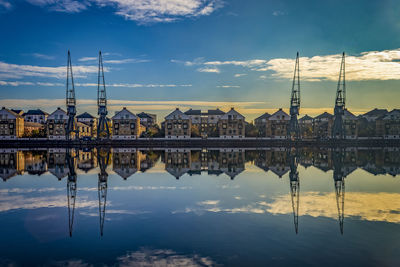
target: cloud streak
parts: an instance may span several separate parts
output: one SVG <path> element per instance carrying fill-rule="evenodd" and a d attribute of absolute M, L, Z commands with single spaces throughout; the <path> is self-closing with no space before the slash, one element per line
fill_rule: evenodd
<path fill-rule="evenodd" d="M 223 3 L 221 0 L 136 0 L 88 0 L 84 1 L 66 0 L 26 0 L 30 3 L 53 11 L 71 13 L 77 13 L 85 10 L 94 5 L 101 7 L 110 7 L 115 9 L 115 14 L 123 17 L 128 20 L 132 20 L 142 24 L 165 22 L 171 22 L 186 18 L 193 18 L 210 15 L 212 13 L 216 10 L 222 7 Z"/>

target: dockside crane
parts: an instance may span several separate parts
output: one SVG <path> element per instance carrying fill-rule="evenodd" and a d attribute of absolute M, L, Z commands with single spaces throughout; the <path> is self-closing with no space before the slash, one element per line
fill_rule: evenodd
<path fill-rule="evenodd" d="M 68 203 L 68 209 L 69 229 L 69 233 L 70 237 L 72 237 L 74 218 L 75 204 L 76 200 L 77 186 L 77 176 L 75 166 L 75 159 L 77 156 L 77 154 L 74 154 L 68 147 L 66 155 L 66 159 L 68 168 L 67 193 Z"/>
<path fill-rule="evenodd" d="M 292 150 L 292 149 L 288 151 L 289 162 L 290 168 L 289 179 L 290 177 L 290 190 L 292 205 L 294 220 L 295 231 L 297 235 L 298 233 L 298 227 L 299 205 L 299 199 L 300 187 L 299 174 L 297 170 L 297 166 L 298 164 L 297 162 L 296 151 Z"/>
<path fill-rule="evenodd" d="M 104 223 L 106 211 L 107 190 L 108 174 L 106 170 L 108 164 L 110 153 L 111 152 L 107 149 L 98 148 L 97 153 L 99 169 L 100 169 L 100 173 L 98 175 L 98 188 L 99 210 L 100 232 L 101 237 L 103 235 Z"/>
<path fill-rule="evenodd" d="M 345 109 L 346 95 L 345 71 L 345 54 L 343 51 L 342 57 L 339 78 L 337 88 L 335 104 L 334 113 L 334 121 L 332 129 L 332 138 L 335 139 L 344 139 L 345 137 L 345 131 L 343 123 L 343 118 Z"/>
<path fill-rule="evenodd" d="M 75 132 L 76 132 L 76 123 L 75 119 L 76 111 L 76 103 L 75 92 L 73 74 L 70 52 L 68 49 L 67 75 L 66 88 L 66 101 L 68 120 L 65 133 L 66 133 L 66 139 L 69 140 L 71 139 L 71 134 Z"/>
<path fill-rule="evenodd" d="M 110 131 L 107 120 L 107 113 L 108 115 L 107 106 L 107 102 L 105 82 L 102 55 L 101 51 L 99 51 L 99 56 L 98 77 L 97 100 L 98 110 L 99 120 L 98 118 L 97 133 L 97 139 L 106 138 L 108 139 L 110 136 Z"/>
<path fill-rule="evenodd" d="M 290 121 L 288 127 L 287 134 L 288 138 L 292 140 L 295 139 L 299 139 L 300 137 L 300 130 L 298 122 L 298 118 L 300 106 L 300 86 L 299 63 L 299 54 L 297 51 L 297 55 L 296 57 L 294 75 L 293 79 L 291 95 L 290 104 Z"/>

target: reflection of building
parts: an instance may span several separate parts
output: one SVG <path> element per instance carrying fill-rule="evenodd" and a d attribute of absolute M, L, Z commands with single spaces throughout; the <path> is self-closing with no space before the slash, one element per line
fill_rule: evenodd
<path fill-rule="evenodd" d="M 179 108 L 175 108 L 177 109 L 171 113 L 167 116 L 165 118 L 165 136 L 166 138 L 170 138 L 183 139 L 190 138 L 191 134 L 191 122 L 190 117 L 179 110 Z"/>
<path fill-rule="evenodd" d="M 153 167 L 158 160 L 160 156 L 160 154 L 154 151 L 148 151 L 144 152 L 141 153 L 144 153 L 144 157 L 141 158 L 140 163 L 140 171 L 143 172 L 144 172 Z"/>
<path fill-rule="evenodd" d="M 281 109 L 279 109 L 279 110 L 270 116 L 267 121 L 266 130 L 266 137 L 281 139 L 285 139 L 287 135 L 287 127 L 289 123 L 290 117 L 288 114 Z"/>
<path fill-rule="evenodd" d="M 287 153 L 285 149 L 283 148 L 275 148 L 277 149 L 268 150 L 267 153 L 267 160 L 269 163 L 269 169 L 280 178 L 287 173 L 290 169 L 289 162 L 288 163 Z"/>
<path fill-rule="evenodd" d="M 144 130 L 144 127 L 140 123 L 140 119 L 136 115 L 129 111 L 124 107 L 121 111 L 117 112 L 112 118 L 113 132 L 112 139 L 135 139 L 139 137 Z"/>
<path fill-rule="evenodd" d="M 24 120 L 22 116 L 4 107 L 0 110 L 0 139 L 15 139 L 21 137 L 24 133 Z"/>
<path fill-rule="evenodd" d="M 20 175 L 23 174 L 24 170 L 24 154 L 20 151 L 18 151 L 14 149 L 0 149 L 0 177 L 5 181 L 16 175 Z"/>
<path fill-rule="evenodd" d="M 51 139 L 66 139 L 66 125 L 68 120 L 68 116 L 66 112 L 60 108 L 56 108 L 58 109 L 52 113 L 48 116 L 46 125 L 48 138 Z"/>
<path fill-rule="evenodd" d="M 165 150 L 165 167 L 166 171 L 172 175 L 177 179 L 178 179 L 183 175 L 189 171 L 191 166 L 191 151 L 188 149 L 169 149 Z"/>
<path fill-rule="evenodd" d="M 24 153 L 25 165 L 25 171 L 32 175 L 40 175 L 46 172 L 47 172 L 47 167 L 46 154 L 42 151 L 34 151 L 30 152 L 26 152 Z"/>
<path fill-rule="evenodd" d="M 68 167 L 66 161 L 66 149 L 62 148 L 56 148 L 54 149 L 49 149 L 48 152 L 48 171 L 58 178 L 58 180 L 60 180 L 68 175 Z"/>
<path fill-rule="evenodd" d="M 97 164 L 97 159 L 93 150 L 88 150 L 84 149 L 86 150 L 79 150 L 78 154 L 77 165 L 78 169 L 82 170 L 86 173 L 91 170 L 95 168 Z"/>
<path fill-rule="evenodd" d="M 140 161 L 143 156 L 142 156 L 141 152 L 134 148 L 114 148 L 112 157 L 113 159 L 113 171 L 123 178 L 124 179 L 126 179 L 135 173 L 140 169 Z"/>
<path fill-rule="evenodd" d="M 220 117 L 218 124 L 219 132 L 219 137 L 222 138 L 244 138 L 245 136 L 245 117 L 236 111 L 232 107 L 231 110 L 226 113 Z"/>
<path fill-rule="evenodd" d="M 232 179 L 239 174 L 245 170 L 245 151 L 241 149 L 233 148 L 230 148 L 226 149 L 220 149 L 219 154 L 219 164 L 220 170 L 226 174 Z"/>
<path fill-rule="evenodd" d="M 223 173 L 220 169 L 218 160 L 219 158 L 219 151 L 217 150 L 204 150 L 200 151 L 192 151 L 191 154 L 191 164 L 190 168 L 189 175 L 199 175 L 203 172 L 207 172 L 208 175 L 217 175 L 217 176 Z"/>

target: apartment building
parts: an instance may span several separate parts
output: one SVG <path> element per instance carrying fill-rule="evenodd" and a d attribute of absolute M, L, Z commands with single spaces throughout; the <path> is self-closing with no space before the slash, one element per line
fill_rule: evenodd
<path fill-rule="evenodd" d="M 22 116 L 4 107 L 0 110 L 0 139 L 15 139 L 21 137 L 24 133 L 24 120 Z"/>
<path fill-rule="evenodd" d="M 139 117 L 138 117 L 133 113 L 128 110 L 124 107 L 121 111 L 117 112 L 112 118 L 112 122 L 113 132 L 112 139 L 135 139 L 140 137 L 141 133 L 145 130 L 143 126 L 141 126 Z"/>
<path fill-rule="evenodd" d="M 227 139 L 228 138 L 234 139 L 243 138 L 245 137 L 245 117 L 238 112 L 232 108 L 231 109 L 231 110 L 221 116 L 218 122 L 219 136 L 221 138 Z"/>
<path fill-rule="evenodd" d="M 287 128 L 290 120 L 290 116 L 280 108 L 277 112 L 273 113 L 267 120 L 266 129 L 266 137 L 278 139 L 286 139 L 287 135 Z"/>
<path fill-rule="evenodd" d="M 166 138 L 177 139 L 183 139 L 190 138 L 191 136 L 191 126 L 192 126 L 190 117 L 181 111 L 177 108 L 171 113 L 165 117 L 165 136 Z"/>

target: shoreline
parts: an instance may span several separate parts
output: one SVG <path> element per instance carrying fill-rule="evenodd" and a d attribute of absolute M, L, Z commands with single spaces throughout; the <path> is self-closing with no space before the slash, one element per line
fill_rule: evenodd
<path fill-rule="evenodd" d="M 32 139 L 28 140 L 0 140 L 0 148 L 25 148 L 48 147 L 80 147 L 84 148 L 97 147 L 117 147 L 160 148 L 183 148 L 187 147 L 200 148 L 215 147 L 228 148 L 237 147 L 241 148 L 274 147 L 324 147 L 328 148 L 349 147 L 400 147 L 400 139 L 366 139 L 336 140 L 299 140 L 295 141 L 287 140 L 247 138 L 239 139 L 169 139 L 160 138 L 156 139 L 111 140 L 91 140 L 87 141 L 79 140 L 36 140 Z"/>

